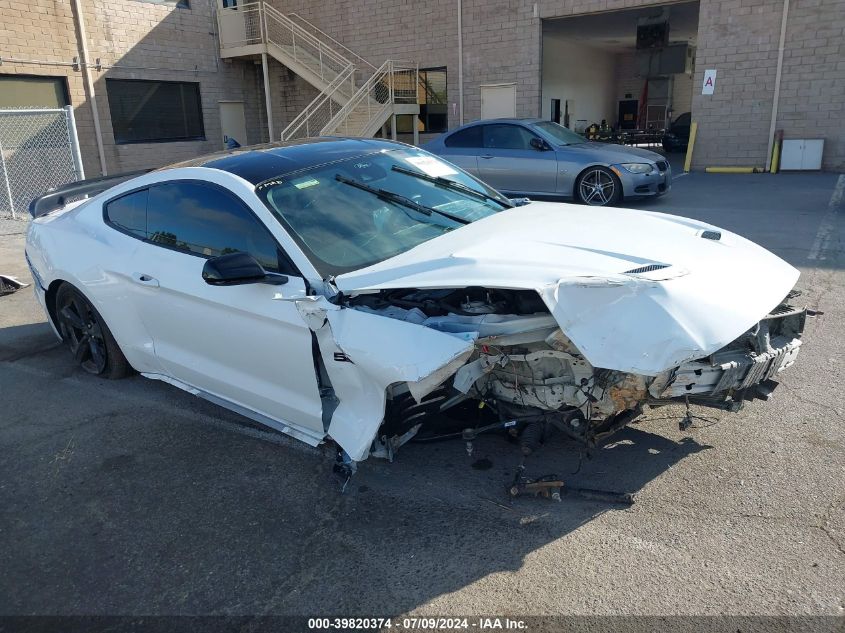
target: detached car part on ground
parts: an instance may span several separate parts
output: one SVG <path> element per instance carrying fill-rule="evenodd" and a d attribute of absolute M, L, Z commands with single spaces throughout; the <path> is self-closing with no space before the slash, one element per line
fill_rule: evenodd
<path fill-rule="evenodd" d="M 10 294 L 28 286 L 29 284 L 21 281 L 14 277 L 6 275 L 0 275 L 0 296 Z"/>
<path fill-rule="evenodd" d="M 64 205 L 61 190 L 35 201 L 26 250 L 38 296 L 57 332 L 86 371 L 118 378 L 131 368 L 209 399 L 313 445 L 333 439 L 349 464 L 374 455 L 388 457 L 418 432 L 437 433 L 443 412 L 469 399 L 483 401 L 517 431 L 539 422 L 552 424 L 586 445 L 594 445 L 639 416 L 644 407 L 681 401 L 735 411 L 745 401 L 770 394 L 779 373 L 796 361 L 807 311 L 789 304 L 799 271 L 741 236 L 693 220 L 657 213 L 533 201 L 517 208 L 502 195 L 449 164 L 416 148 L 378 140 L 323 139 L 291 144 L 239 149 L 126 180 L 91 185 L 91 191 L 115 185 L 85 201 Z"/>

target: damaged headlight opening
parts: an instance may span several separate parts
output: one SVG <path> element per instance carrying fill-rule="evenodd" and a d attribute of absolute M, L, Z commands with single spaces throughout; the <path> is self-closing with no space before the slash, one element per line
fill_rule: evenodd
<path fill-rule="evenodd" d="M 807 311 L 784 302 L 743 335 L 715 353 L 650 376 L 593 366 L 562 330 L 536 291 L 471 288 L 457 290 L 390 290 L 343 299 L 346 307 L 404 321 L 474 340 L 473 352 L 460 367 L 421 397 L 403 383 L 388 387 L 386 415 L 371 454 L 384 457 L 417 434 L 421 437 L 436 436 L 455 423 L 441 414 L 468 401 L 482 401 L 499 420 L 517 422 L 510 427 L 515 434 L 537 421 L 553 427 L 585 445 L 593 447 L 638 417 L 644 408 L 676 403 L 688 403 L 736 411 L 744 401 L 768 397 L 774 387 L 773 378 L 796 360 Z"/>

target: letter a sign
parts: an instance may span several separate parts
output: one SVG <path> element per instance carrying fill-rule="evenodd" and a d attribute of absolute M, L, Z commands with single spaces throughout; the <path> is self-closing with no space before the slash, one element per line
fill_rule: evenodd
<path fill-rule="evenodd" d="M 704 77 L 702 92 L 703 95 L 710 95 L 714 94 L 715 83 L 716 79 L 716 69 L 709 69 L 705 70 Z"/>

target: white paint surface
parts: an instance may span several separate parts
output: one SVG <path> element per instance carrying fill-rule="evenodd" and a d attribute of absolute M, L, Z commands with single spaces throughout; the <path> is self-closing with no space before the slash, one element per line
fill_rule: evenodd
<path fill-rule="evenodd" d="M 542 89 L 542 118 L 550 119 L 550 101 L 554 98 L 561 98 L 561 118 L 564 112 L 564 101 L 569 100 L 575 104 L 570 107 L 570 120 L 583 119 L 599 123 L 604 119 L 612 125 L 618 117 L 616 69 L 618 55 L 552 35 L 543 35 Z M 639 99 L 638 93 L 632 98 Z"/>
<path fill-rule="evenodd" d="M 690 360 L 709 355 L 739 337 L 781 302 L 800 276 L 797 270 L 776 256 L 744 238 L 722 229 L 719 242 L 700 237 L 703 230 L 717 228 L 694 220 L 659 213 L 543 202 L 534 203 L 488 217 L 373 266 L 337 277 L 337 287 L 347 293 L 362 289 L 480 287 L 537 290 L 563 330 L 593 366 L 651 376 Z M 624 272 L 653 262 L 671 265 L 657 276 L 628 275 Z"/>

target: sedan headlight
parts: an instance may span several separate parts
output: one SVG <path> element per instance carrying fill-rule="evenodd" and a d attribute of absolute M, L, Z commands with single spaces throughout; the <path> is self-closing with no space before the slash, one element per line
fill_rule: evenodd
<path fill-rule="evenodd" d="M 651 173 L 654 169 L 653 165 L 646 163 L 624 163 L 620 165 L 620 166 L 628 171 L 628 172 L 638 174 L 646 174 Z"/>

